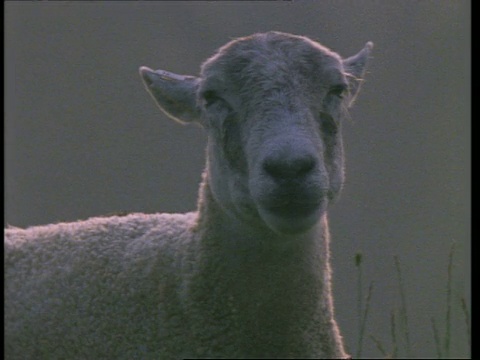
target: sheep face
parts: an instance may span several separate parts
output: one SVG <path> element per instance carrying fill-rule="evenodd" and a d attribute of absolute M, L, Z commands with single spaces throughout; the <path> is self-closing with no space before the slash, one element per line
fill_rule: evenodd
<path fill-rule="evenodd" d="M 358 54 L 344 61 L 335 53 L 308 38 L 275 32 L 269 32 L 235 40 L 220 48 L 217 53 L 203 64 L 200 77 L 183 76 L 161 71 L 154 71 L 143 67 L 140 71 L 147 88 L 163 111 L 172 118 L 185 122 L 194 121 L 202 125 L 208 132 L 208 150 L 207 179 L 214 198 L 222 209 L 234 218 L 256 227 L 265 227 L 277 233 L 288 234 L 304 232 L 313 226 L 325 212 L 328 202 L 337 197 L 344 181 L 344 160 L 341 133 L 342 117 L 357 94 L 371 47 L 371 42 Z"/>

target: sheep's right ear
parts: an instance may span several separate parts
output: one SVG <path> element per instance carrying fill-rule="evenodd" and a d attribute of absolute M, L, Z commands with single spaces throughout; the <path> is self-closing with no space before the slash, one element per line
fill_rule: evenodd
<path fill-rule="evenodd" d="M 182 123 L 191 122 L 200 122 L 200 111 L 196 102 L 196 92 L 200 80 L 197 77 L 180 75 L 161 70 L 153 70 L 147 67 L 141 66 L 139 71 L 146 88 L 162 111 L 168 116 Z"/>
<path fill-rule="evenodd" d="M 365 76 L 367 62 L 373 47 L 373 42 L 367 42 L 364 48 L 360 52 L 355 55 L 343 60 L 343 65 L 347 74 L 349 78 L 349 98 L 347 99 L 348 107 L 352 106 L 360 89 L 361 85 L 364 80 L 364 74 Z"/>

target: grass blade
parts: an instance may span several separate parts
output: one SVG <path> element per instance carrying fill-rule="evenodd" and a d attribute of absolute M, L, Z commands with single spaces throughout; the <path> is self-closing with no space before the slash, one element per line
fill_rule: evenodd
<path fill-rule="evenodd" d="M 461 300 L 461 304 L 463 312 L 465 316 L 465 320 L 467 332 L 468 348 L 470 353 L 471 351 L 471 334 L 470 317 L 468 309 L 464 298 L 462 296 Z"/>
<path fill-rule="evenodd" d="M 445 356 L 450 359 L 450 349 L 451 327 L 451 287 L 452 275 L 453 257 L 455 250 L 455 242 L 453 242 L 449 253 L 449 259 L 447 275 L 447 305 L 446 318 L 445 341 Z"/>
<path fill-rule="evenodd" d="M 399 285 L 401 300 L 401 310 L 400 310 L 402 322 L 403 322 L 404 333 L 406 344 L 406 350 L 408 358 L 412 358 L 411 348 L 410 343 L 409 328 L 408 323 L 407 306 L 402 275 L 401 271 L 398 257 L 394 256 L 395 263 L 397 274 Z"/>
<path fill-rule="evenodd" d="M 432 316 L 431 320 L 435 343 L 437 354 L 437 358 L 440 359 L 442 358 L 441 346 L 440 341 L 439 335 L 435 322 L 434 318 Z"/>
<path fill-rule="evenodd" d="M 392 347 L 392 356 L 391 354 L 392 359 L 396 359 L 398 355 L 398 347 L 396 337 L 396 332 L 395 313 L 393 309 L 391 312 L 390 323 L 391 321 L 391 327 Z"/>
<path fill-rule="evenodd" d="M 373 281 L 372 281 L 369 286 L 368 294 L 367 296 L 365 308 L 361 323 L 361 325 L 359 337 L 359 354 L 361 355 L 363 340 L 364 335 L 365 331 L 366 323 L 370 306 L 370 302 L 373 289 Z M 356 357 L 359 358 L 361 357 Z"/>
<path fill-rule="evenodd" d="M 369 336 L 376 345 L 377 349 L 381 352 L 384 357 L 384 358 L 388 358 L 388 355 L 381 343 L 381 342 L 372 335 Z"/>
<path fill-rule="evenodd" d="M 362 345 L 363 339 L 361 335 L 362 329 L 362 312 L 363 304 L 362 306 L 363 295 L 362 272 L 362 254 L 358 252 L 355 256 L 355 265 L 357 268 L 357 307 L 358 329 L 358 340 L 356 358 L 359 359 L 361 358 L 362 349 Z"/>

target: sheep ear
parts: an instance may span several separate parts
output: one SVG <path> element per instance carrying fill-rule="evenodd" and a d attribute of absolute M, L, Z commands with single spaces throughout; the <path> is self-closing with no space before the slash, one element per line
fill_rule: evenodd
<path fill-rule="evenodd" d="M 141 66 L 139 71 L 146 88 L 162 111 L 169 117 L 182 123 L 191 122 L 200 122 L 200 111 L 196 102 L 196 92 L 199 82 L 199 77 L 179 75 L 161 70 L 153 70 L 147 67 Z"/>
<path fill-rule="evenodd" d="M 368 60 L 370 54 L 373 47 L 373 42 L 368 42 L 365 46 L 360 52 L 353 56 L 343 60 L 343 64 L 347 77 L 349 81 L 349 90 L 348 107 L 352 106 L 359 91 L 366 71 L 366 67 Z"/>

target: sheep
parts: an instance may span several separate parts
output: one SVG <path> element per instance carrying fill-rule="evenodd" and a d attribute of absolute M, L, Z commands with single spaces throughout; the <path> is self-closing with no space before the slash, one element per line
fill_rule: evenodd
<path fill-rule="evenodd" d="M 337 198 L 344 182 L 344 159 L 341 134 L 342 119 L 358 93 L 372 46 L 371 41 L 357 54 L 346 59 L 307 37 L 278 32 L 266 32 L 236 39 L 223 46 L 202 65 L 200 76 L 187 76 L 141 67 L 139 71 L 146 88 L 162 111 L 177 122 L 200 124 L 208 134 L 207 160 L 200 187 L 197 211 L 184 214 L 130 214 L 123 216 L 97 217 L 82 221 L 37 226 L 24 229 L 10 227 L 5 230 L 5 359 L 170 359 L 195 358 L 348 358 L 334 315 L 331 277 L 327 205 Z"/>

